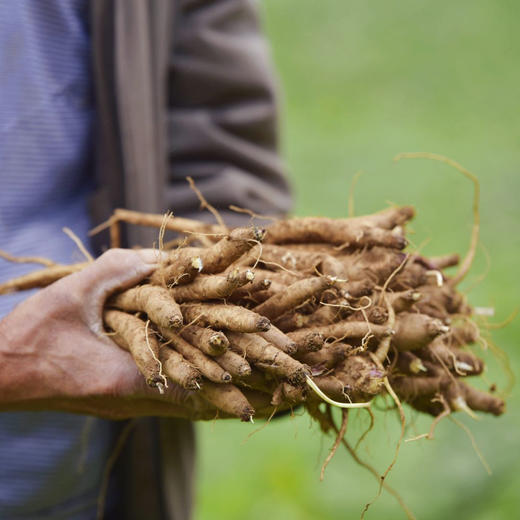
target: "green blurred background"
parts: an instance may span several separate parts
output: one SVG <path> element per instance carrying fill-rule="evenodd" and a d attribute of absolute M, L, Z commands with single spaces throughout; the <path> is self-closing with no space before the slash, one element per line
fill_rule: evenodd
<path fill-rule="evenodd" d="M 518 304 L 517 262 L 520 251 L 518 198 L 520 191 L 520 122 L 518 104 L 520 81 L 519 3 L 513 1 L 371 0 L 263 0 L 261 7 L 283 91 L 283 148 L 296 194 L 296 215 L 346 215 L 348 191 L 355 171 L 364 170 L 355 190 L 356 214 L 377 211 L 390 202 L 415 205 L 419 213 L 412 225 L 415 245 L 429 240 L 423 250 L 427 255 L 466 251 L 471 227 L 472 185 L 448 166 L 423 160 L 391 161 L 401 151 L 432 151 L 452 157 L 477 174 L 481 182 L 482 246 L 463 290 L 471 288 L 485 272 L 486 278 L 471 289 L 468 297 L 473 305 L 495 307 L 495 323 L 507 317 Z M 199 425 L 199 480 L 196 520 L 220 519 L 287 520 L 358 518 L 365 503 L 377 492 L 377 482 L 341 449 L 328 467 L 324 482 L 319 481 L 319 469 L 334 439 L 324 437 L 306 416 L 276 420 L 248 439 L 255 427 L 229 421 Z M 418 519 L 498 520 L 520 517 L 520 434 L 519 391 L 517 387 L 508 401 L 508 413 L 500 418 L 484 416 L 477 422 L 464 415 L 459 419 L 469 426 L 494 473 L 489 478 L 465 433 L 448 419 L 438 426 L 435 440 L 404 443 L 397 463 L 387 482 L 398 489 Z M 376 427 L 359 451 L 382 472 L 391 460 L 400 429 L 395 413 L 376 414 Z M 493 339 L 509 354 L 513 371 L 518 372 L 520 357 L 515 340 L 520 336 L 520 318 L 506 328 L 494 331 Z M 369 519 L 395 519 L 405 517 L 393 498 L 385 493 L 366 514 Z M 507 380 L 493 356 L 483 353 L 490 366 L 486 378 L 504 388 Z M 408 437 L 427 431 L 431 420 L 408 413 Z M 368 422 L 363 413 L 350 422 L 348 437 L 355 440 Z"/>

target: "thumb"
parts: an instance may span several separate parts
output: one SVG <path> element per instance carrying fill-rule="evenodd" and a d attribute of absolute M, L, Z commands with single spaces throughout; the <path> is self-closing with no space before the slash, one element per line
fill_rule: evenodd
<path fill-rule="evenodd" d="M 102 310 L 105 302 L 109 295 L 116 291 L 125 289 L 136 284 L 152 273 L 159 265 L 160 261 L 168 256 L 164 253 L 153 249 L 129 250 L 116 248 L 109 250 L 81 271 L 63 279 L 53 285 L 63 284 L 62 290 L 71 291 L 75 298 L 79 298 L 84 320 L 91 330 L 99 336 L 103 331 L 102 318 Z"/>
<path fill-rule="evenodd" d="M 167 257 L 166 253 L 151 249 L 134 250 L 120 249 L 110 249 L 76 275 L 75 282 L 87 288 L 91 288 L 102 287 L 104 291 L 111 292 L 134 285 L 150 274 L 159 266 L 161 259 Z"/>

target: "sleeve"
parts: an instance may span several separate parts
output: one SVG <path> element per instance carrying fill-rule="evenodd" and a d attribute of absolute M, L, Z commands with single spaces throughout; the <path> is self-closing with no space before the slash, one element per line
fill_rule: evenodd
<path fill-rule="evenodd" d="M 185 180 L 190 175 L 208 201 L 219 210 L 225 220 L 232 224 L 244 219 L 227 209 L 231 203 L 265 215 L 284 215 L 291 208 L 291 198 L 288 184 L 278 152 L 278 118 L 276 84 L 271 65 L 269 47 L 260 30 L 257 10 L 254 0 L 181 0 L 176 3 L 173 40 L 168 73 L 168 183 L 166 196 L 169 207 L 174 207 L 176 214 L 200 218 L 199 202 Z"/>

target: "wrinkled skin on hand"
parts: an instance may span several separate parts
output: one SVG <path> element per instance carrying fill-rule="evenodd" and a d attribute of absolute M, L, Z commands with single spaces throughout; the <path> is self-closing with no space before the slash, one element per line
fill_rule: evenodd
<path fill-rule="evenodd" d="M 0 322 L 0 410 L 55 410 L 94 415 L 114 419 L 153 415 L 182 417 L 192 419 L 210 419 L 215 417 L 215 409 L 198 396 L 171 383 L 164 395 L 146 385 L 143 377 L 138 371 L 130 354 L 117 346 L 103 331 L 102 311 L 105 300 L 113 292 L 133 285 L 148 276 L 158 265 L 159 253 L 150 249 L 138 251 L 114 249 L 107 252 L 82 271 L 66 277 L 33 295 L 18 306 Z"/>

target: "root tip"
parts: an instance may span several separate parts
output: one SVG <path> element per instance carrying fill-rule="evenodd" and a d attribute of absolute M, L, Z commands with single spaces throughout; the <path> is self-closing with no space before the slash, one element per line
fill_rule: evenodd
<path fill-rule="evenodd" d="M 254 409 L 250 407 L 245 407 L 240 415 L 241 421 L 246 422 L 250 422 L 254 424 L 254 422 L 253 418 L 255 413 Z"/>
<path fill-rule="evenodd" d="M 177 316 L 173 316 L 169 318 L 169 323 L 172 328 L 179 328 L 183 325 L 183 321 L 182 317 Z"/>
<path fill-rule="evenodd" d="M 256 324 L 258 331 L 263 332 L 264 332 L 270 329 L 271 325 L 270 321 L 268 318 L 264 317 L 260 317 Z"/>

